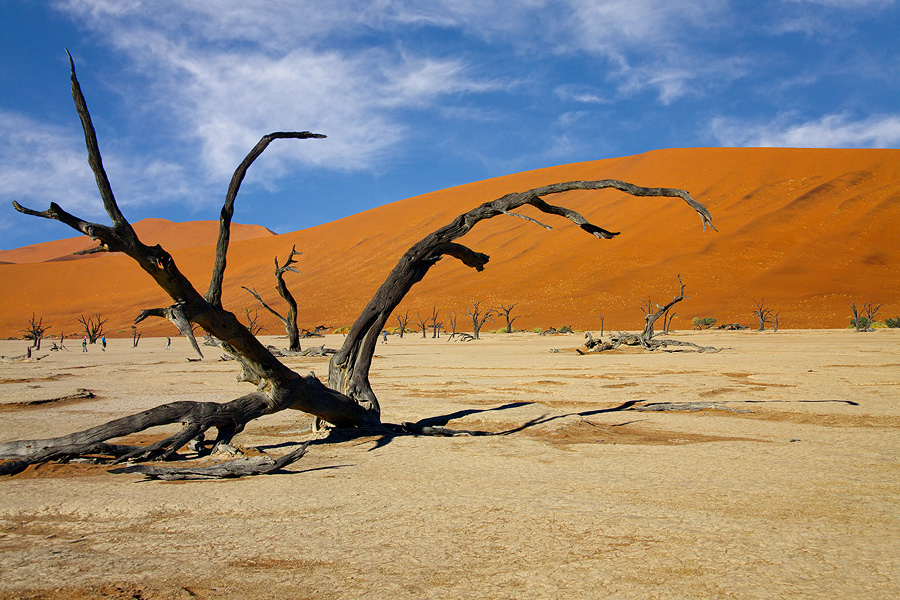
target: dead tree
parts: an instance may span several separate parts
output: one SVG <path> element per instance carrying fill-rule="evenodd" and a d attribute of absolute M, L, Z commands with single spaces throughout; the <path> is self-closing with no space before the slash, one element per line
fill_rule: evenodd
<path fill-rule="evenodd" d="M 296 262 L 293 256 L 303 254 L 297 251 L 293 245 L 291 251 L 283 266 L 279 266 L 278 257 L 274 259 L 275 266 L 276 288 L 279 294 L 288 305 L 288 312 L 284 316 L 269 306 L 255 290 L 242 286 L 250 294 L 267 310 L 283 322 L 288 339 L 288 350 L 292 352 L 301 352 L 300 335 L 297 323 L 298 306 L 296 300 L 289 290 L 284 280 L 284 273 L 288 271 L 300 274 L 298 269 L 292 266 Z"/>
<path fill-rule="evenodd" d="M 457 331 L 457 324 L 458 318 L 455 312 L 448 312 L 448 319 L 450 326 L 449 336 L 447 341 L 452 340 L 459 335 Z"/>
<path fill-rule="evenodd" d="M 485 323 L 489 321 L 493 321 L 494 309 L 486 309 L 483 313 L 481 307 L 482 302 L 478 301 L 472 301 L 470 306 L 465 308 L 467 313 L 471 318 L 473 325 L 473 336 L 475 340 L 480 339 L 480 331 Z"/>
<path fill-rule="evenodd" d="M 417 317 L 413 321 L 418 327 L 422 334 L 422 338 L 426 338 L 426 334 L 428 329 L 428 322 L 427 317 L 423 318 L 420 313 L 417 313 Z"/>
<path fill-rule="evenodd" d="M 399 326 L 399 335 L 402 339 L 406 330 L 407 330 L 410 319 L 408 309 L 403 315 L 397 314 L 396 316 Z"/>
<path fill-rule="evenodd" d="M 653 305 L 648 297 L 643 306 L 645 324 L 643 330 L 640 334 L 618 333 L 610 337 L 610 342 L 602 345 L 598 339 L 595 343 L 592 337 L 588 336 L 588 342 L 593 345 L 589 346 L 594 352 L 617 348 L 622 345 L 633 346 L 640 346 L 646 350 L 654 351 L 660 349 L 666 349 L 670 346 L 691 348 L 700 352 L 718 352 L 715 347 L 704 347 L 688 342 L 666 339 L 654 339 L 655 333 L 654 325 L 656 321 L 663 317 L 676 304 L 683 300 L 685 286 L 679 274 L 678 278 L 680 289 L 670 302 L 662 306 L 656 304 L 657 310 L 651 313 Z"/>
<path fill-rule="evenodd" d="M 565 217 L 599 239 L 609 239 L 617 234 L 591 224 L 576 212 L 546 203 L 542 197 L 572 190 L 618 189 L 634 196 L 681 198 L 697 211 L 703 224 L 711 224 L 709 212 L 685 191 L 665 188 L 645 188 L 615 180 L 581 181 L 555 184 L 507 195 L 466 212 L 408 249 L 348 332 L 342 347 L 330 360 L 328 386 L 324 385 L 312 374 L 303 377 L 283 364 L 220 302 L 234 202 L 247 169 L 274 139 L 325 137 L 307 132 L 278 132 L 265 135 L 235 170 L 222 210 L 215 262 L 208 292 L 202 296 L 179 270 L 172 256 L 158 245 L 151 247 L 142 243 L 120 210 L 103 167 L 94 129 L 70 58 L 72 93 L 84 130 L 89 159 L 111 226 L 83 221 L 52 202 L 48 210 L 36 211 L 14 203 L 14 207 L 23 214 L 58 220 L 100 242 L 91 252 L 122 252 L 134 260 L 174 302 L 167 307 L 144 309 L 134 324 L 152 316 L 169 320 L 196 346 L 191 324 L 196 324 L 221 341 L 223 348 L 238 360 L 256 387 L 252 392 L 225 403 L 185 401 L 172 402 L 69 435 L 51 439 L 14 441 L 0 444 L 0 473 L 15 473 L 32 464 L 96 453 L 113 456 L 117 462 L 173 457 L 189 441 L 202 451 L 204 433 L 214 427 L 218 432 L 212 447 L 229 442 L 250 420 L 288 408 L 303 411 L 339 427 L 373 429 L 386 432 L 411 431 L 407 428 L 382 424 L 380 407 L 369 381 L 369 371 L 379 335 L 386 321 L 410 290 L 442 256 L 450 256 L 481 272 L 490 258 L 455 242 L 479 222 L 501 215 L 521 216 L 512 211 L 527 204 L 543 212 Z M 158 442 L 139 448 L 125 448 L 106 441 L 153 427 L 181 423 L 179 432 Z"/>
<path fill-rule="evenodd" d="M 138 346 L 142 333 L 138 330 L 136 326 L 132 325 L 131 327 L 133 336 L 133 348 L 136 348 Z"/>
<path fill-rule="evenodd" d="M 85 317 L 83 314 L 79 316 L 78 320 L 81 325 L 90 344 L 94 344 L 104 335 L 104 326 L 108 319 L 101 319 L 100 313 L 97 313 L 95 317 Z"/>
<path fill-rule="evenodd" d="M 439 311 L 437 310 L 435 305 L 428 325 L 432 330 L 432 339 L 439 339 L 441 331 L 443 327 L 443 322 L 438 322 Z"/>
<path fill-rule="evenodd" d="M 25 340 L 32 340 L 32 347 L 36 350 L 40 350 L 41 341 L 45 336 L 46 331 L 50 329 L 50 326 L 42 326 L 42 318 L 37 318 L 33 312 L 28 327 L 23 331 Z"/>
<path fill-rule="evenodd" d="M 604 326 L 605 316 L 601 314 L 600 317 L 601 324 L 600 333 L 600 337 L 602 337 L 604 333 Z"/>
<path fill-rule="evenodd" d="M 258 323 L 259 316 L 257 308 L 253 307 L 244 308 L 244 313 L 248 322 L 247 327 L 251 334 L 255 336 L 265 329 L 265 327 Z"/>
<path fill-rule="evenodd" d="M 766 323 L 772 323 L 772 310 L 766 307 L 763 298 L 759 301 L 753 300 L 754 304 L 756 305 L 756 309 L 751 313 L 758 321 L 759 326 L 757 331 L 764 331 Z"/>
<path fill-rule="evenodd" d="M 852 322 L 857 332 L 863 332 L 872 331 L 874 327 L 875 318 L 880 309 L 883 305 L 874 306 L 873 303 L 864 303 L 862 307 L 866 314 L 864 317 L 859 315 L 855 301 L 851 301 L 851 306 L 853 314 Z"/>
<path fill-rule="evenodd" d="M 867 326 L 865 330 L 870 331 L 874 330 L 875 321 L 876 317 L 882 306 L 882 303 L 874 307 L 872 303 L 868 303 L 863 306 L 866 313 Z"/>
<path fill-rule="evenodd" d="M 519 318 L 519 316 L 513 317 L 510 314 L 517 305 L 517 303 L 514 303 L 508 306 L 501 304 L 498 308 L 494 309 L 497 315 L 505 317 L 506 324 L 505 333 L 513 333 L 513 324 L 515 320 Z"/>

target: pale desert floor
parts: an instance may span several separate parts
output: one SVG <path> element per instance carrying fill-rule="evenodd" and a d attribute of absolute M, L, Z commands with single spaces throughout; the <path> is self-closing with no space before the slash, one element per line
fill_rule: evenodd
<path fill-rule="evenodd" d="M 674 338 L 729 348 L 719 354 L 618 352 L 579 356 L 572 350 L 583 342 L 580 336 L 492 335 L 474 344 L 395 336 L 379 346 L 371 377 L 388 422 L 424 420 L 503 436 L 367 438 L 311 446 L 308 455 L 280 473 L 238 480 L 167 483 L 132 474 L 114 475 L 97 465 L 46 465 L 0 480 L 0 598 L 281 598 L 898 598 L 900 588 L 900 330 L 852 331 L 680 332 Z M 173 338 L 173 349 L 164 350 L 164 339 L 143 339 L 135 350 L 129 340 L 112 340 L 107 353 L 94 346 L 84 355 L 77 340 L 39 362 L 0 362 L 0 441 L 61 435 L 170 400 L 230 400 L 252 388 L 235 382 L 235 363 L 220 362 L 211 347 L 204 362 L 189 362 L 186 341 Z M 291 410 L 252 422 L 235 441 L 249 451 L 281 456 L 309 438 L 309 417 Z M 718 407 L 695 412 L 648 412 L 634 409 L 652 402 L 716 402 Z M 285 359 L 299 372 L 327 373 L 325 358 Z M 79 387 L 93 391 L 97 398 L 24 404 L 72 395 Z M 25 342 L 3 341 L 0 355 L 23 354 Z M 338 347 L 342 336 L 328 336 L 326 345 Z"/>

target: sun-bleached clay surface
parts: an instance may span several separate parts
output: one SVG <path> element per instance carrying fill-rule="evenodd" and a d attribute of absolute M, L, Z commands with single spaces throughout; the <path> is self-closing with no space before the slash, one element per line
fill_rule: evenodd
<path fill-rule="evenodd" d="M 481 181 L 407 199 L 303 231 L 233 242 L 223 292 L 224 305 L 238 314 L 257 303 L 240 286 L 255 288 L 278 309 L 284 305 L 274 292 L 273 258 L 284 259 L 294 245 L 302 254 L 297 265 L 303 274 L 288 274 L 288 284 L 300 300 L 300 327 L 350 325 L 408 247 L 463 212 L 508 193 L 561 181 L 615 178 L 650 187 L 662 186 L 686 189 L 709 208 L 719 232 L 703 231 L 699 217 L 678 199 L 633 198 L 616 191 L 566 193 L 546 200 L 579 211 L 592 222 L 622 235 L 612 240 L 598 240 L 566 220 L 525 207 L 522 212 L 555 228 L 551 233 L 526 220 L 501 216 L 479 225 L 459 242 L 492 257 L 482 274 L 446 257 L 412 290 L 398 310 L 428 315 L 433 307 L 463 315 L 465 304 L 477 299 L 488 305 L 518 303 L 516 327 L 526 329 L 568 326 L 598 330 L 603 316 L 606 328 L 637 329 L 643 325 L 640 307 L 647 296 L 664 303 L 678 291 L 676 277 L 682 275 L 688 299 L 677 307 L 676 329 L 688 329 L 694 317 L 715 317 L 721 323 L 752 323 L 753 300 L 765 300 L 786 328 L 839 328 L 849 325 L 851 302 L 884 304 L 880 318 L 900 315 L 900 252 L 896 224 L 900 219 L 900 150 L 773 149 L 769 148 L 699 148 L 661 150 L 635 156 L 558 166 Z M 26 264 L 0 264 L 0 337 L 19 335 L 33 312 L 57 334 L 77 332 L 77 315 L 103 313 L 113 334 L 129 336 L 132 319 L 143 309 L 172 303 L 127 256 L 113 255 L 87 259 Z M 184 244 L 168 246 L 179 266 L 201 292 L 207 289 L 214 256 L 214 229 L 207 223 L 206 245 L 200 244 L 197 224 L 179 224 L 167 236 Z M 140 324 L 146 335 L 168 335 L 173 329 L 166 323 L 155 319 Z M 264 311 L 259 316 L 269 335 L 282 331 L 280 321 Z M 252 210 L 237 198 L 235 219 L 252 222 Z M 295 210 L 315 211 L 315 198 Z M 61 237 L 72 231 L 60 224 Z M 11 213 L 10 219 L 34 218 Z"/>
<path fill-rule="evenodd" d="M 232 599 L 361 598 L 896 598 L 900 593 L 900 405 L 900 334 L 896 331 L 794 330 L 777 332 L 680 332 L 676 339 L 727 348 L 718 354 L 615 352 L 579 357 L 580 336 L 492 335 L 472 343 L 394 336 L 379 346 L 371 376 L 388 422 L 419 421 L 499 434 L 473 437 L 370 437 L 312 446 L 307 456 L 281 473 L 241 480 L 176 483 L 145 481 L 138 474 L 114 475 L 95 465 L 44 465 L 0 482 L 0 598 L 215 598 Z M 212 347 L 203 362 L 187 362 L 188 345 L 178 337 L 167 351 L 164 338 L 144 338 L 135 350 L 128 339 L 112 339 L 107 353 L 92 345 L 85 355 L 76 343 L 37 362 L 0 362 L 0 441 L 60 435 L 165 402 L 180 400 L 226 401 L 251 389 L 235 382 L 234 363 L 219 362 Z M 308 416 L 288 411 L 253 421 L 236 441 L 249 451 L 281 456 L 311 437 Z M 708 402 L 711 407 L 695 412 L 653 412 L 634 409 L 657 402 Z M 298 372 L 327 373 L 325 358 L 284 359 Z M 23 354 L 25 342 L 3 341 L 0 355 Z M 338 347 L 341 335 L 314 342 Z M 71 397 L 78 390 L 90 390 L 94 398 Z"/>

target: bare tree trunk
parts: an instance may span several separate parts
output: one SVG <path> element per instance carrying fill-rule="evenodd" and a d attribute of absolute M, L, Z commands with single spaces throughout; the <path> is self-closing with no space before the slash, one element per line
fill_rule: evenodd
<path fill-rule="evenodd" d="M 297 323 L 298 306 L 296 300 L 289 290 L 284 280 L 284 272 L 289 271 L 300 274 L 299 270 L 292 266 L 296 262 L 293 256 L 302 254 L 293 246 L 291 251 L 283 266 L 279 266 L 277 256 L 274 260 L 275 264 L 276 289 L 288 305 L 288 314 L 283 316 L 268 305 L 255 290 L 242 286 L 249 293 L 267 310 L 281 320 L 284 326 L 288 340 L 288 350 L 292 352 L 301 352 L 299 329 Z"/>
<path fill-rule="evenodd" d="M 515 320 L 519 318 L 519 316 L 513 317 L 510 316 L 511 312 L 517 305 L 517 303 L 514 303 L 508 306 L 502 304 L 495 310 L 497 314 L 504 317 L 506 322 L 506 333 L 513 333 L 513 324 Z"/>
<path fill-rule="evenodd" d="M 432 330 L 432 339 L 439 339 L 440 335 L 440 332 L 443 327 L 443 322 L 438 322 L 437 319 L 439 315 L 439 311 L 437 310 L 436 305 L 433 306 L 433 310 L 429 326 Z"/>
<path fill-rule="evenodd" d="M 771 322 L 772 309 L 765 307 L 764 298 L 759 301 L 754 301 L 756 308 L 752 313 L 757 319 L 759 324 L 758 331 L 765 331 L 765 324 Z"/>
<path fill-rule="evenodd" d="M 404 338 L 404 334 L 407 329 L 410 318 L 408 309 L 403 315 L 396 315 L 396 318 L 398 321 L 400 331 L 399 332 L 400 338 Z"/>
<path fill-rule="evenodd" d="M 455 312 L 450 312 L 448 315 L 448 319 L 451 327 L 450 334 L 447 341 L 454 339 L 458 335 L 457 330 L 457 316 Z"/>
<path fill-rule="evenodd" d="M 465 308 L 467 313 L 472 319 L 473 325 L 473 336 L 475 340 L 480 339 L 480 331 L 484 324 L 489 320 L 491 320 L 494 313 L 494 309 L 486 309 L 483 314 L 481 311 L 481 301 L 474 301 L 470 304 L 473 306 Z"/>

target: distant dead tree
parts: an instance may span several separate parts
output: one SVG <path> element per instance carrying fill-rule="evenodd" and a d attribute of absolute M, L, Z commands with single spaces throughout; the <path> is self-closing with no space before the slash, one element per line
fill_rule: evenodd
<path fill-rule="evenodd" d="M 854 326 L 857 332 L 865 332 L 874 330 L 875 318 L 883 305 L 880 304 L 876 306 L 872 303 L 864 303 L 862 306 L 866 316 L 859 316 L 856 304 L 852 300 L 851 305 L 853 316 L 851 322 Z"/>
<path fill-rule="evenodd" d="M 653 304 L 648 297 L 641 307 L 644 314 L 645 323 L 643 331 L 638 335 L 620 332 L 610 337 L 610 342 L 604 343 L 599 339 L 594 339 L 590 332 L 587 333 L 585 346 L 593 352 L 600 352 L 617 348 L 622 345 L 633 346 L 640 346 L 647 350 L 653 351 L 659 349 L 666 349 L 671 346 L 692 348 L 700 352 L 718 352 L 717 348 L 700 346 L 693 343 L 667 339 L 654 339 L 655 334 L 654 323 L 661 318 L 676 304 L 683 300 L 685 286 L 679 274 L 678 279 L 680 288 L 678 294 L 668 303 L 662 306 L 656 304 L 657 310 L 651 313 Z M 586 354 L 586 353 L 577 348 L 578 354 Z"/>
<path fill-rule="evenodd" d="M 78 319 L 90 344 L 94 344 L 104 335 L 104 325 L 107 323 L 108 319 L 101 319 L 101 314 L 97 313 L 94 317 L 86 317 L 82 314 Z"/>
<path fill-rule="evenodd" d="M 257 307 L 248 307 L 243 310 L 248 323 L 247 328 L 253 336 L 257 336 L 261 331 L 265 330 L 265 327 L 258 323 L 259 316 Z"/>
<path fill-rule="evenodd" d="M 279 266 L 278 257 L 274 257 L 276 288 L 280 296 L 284 299 L 288 306 L 288 312 L 284 316 L 269 306 L 255 290 L 242 286 L 250 294 L 267 310 L 283 322 L 288 340 L 288 350 L 292 352 L 301 352 L 300 335 L 297 323 L 298 306 L 294 297 L 288 288 L 284 280 L 284 273 L 288 271 L 296 273 L 302 273 L 293 266 L 296 262 L 293 257 L 303 254 L 297 251 L 293 245 L 291 251 L 283 265 Z"/>
<path fill-rule="evenodd" d="M 428 321 L 427 317 L 422 317 L 420 313 L 417 312 L 416 319 L 413 320 L 414 324 L 417 325 L 422 334 L 422 337 L 425 338 L 427 333 L 428 325 Z"/>
<path fill-rule="evenodd" d="M 399 325 L 399 337 L 403 339 L 405 331 L 408 329 L 408 325 L 410 320 L 409 312 L 408 310 L 402 315 L 399 314 L 395 315 Z"/>
<path fill-rule="evenodd" d="M 764 331 L 766 323 L 773 323 L 772 318 L 772 309 L 765 306 L 764 298 L 759 301 L 753 300 L 756 308 L 751 314 L 757 319 L 759 326 L 757 331 Z"/>
<path fill-rule="evenodd" d="M 601 326 L 600 331 L 600 336 L 602 337 L 604 333 L 604 326 L 605 316 L 601 314 L 600 317 Z"/>
<path fill-rule="evenodd" d="M 509 305 L 500 304 L 498 308 L 494 309 L 497 315 L 505 318 L 506 324 L 505 333 L 513 333 L 513 324 L 515 320 L 519 318 L 519 316 L 511 317 L 511 311 L 517 306 L 517 302 Z"/>
<path fill-rule="evenodd" d="M 45 336 L 46 331 L 50 329 L 50 326 L 44 326 L 42 323 L 42 317 L 38 319 L 33 311 L 32 317 L 28 321 L 28 327 L 23 331 L 25 339 L 33 342 L 31 347 L 40 351 L 41 341 Z"/>
<path fill-rule="evenodd" d="M 248 168 L 273 140 L 321 138 L 325 136 L 308 132 L 277 132 L 264 135 L 235 170 L 220 215 L 219 237 L 208 291 L 203 296 L 178 268 L 173 257 L 159 245 L 144 245 L 118 206 L 103 165 L 93 125 L 70 57 L 72 94 L 82 124 L 90 165 L 112 225 L 86 222 L 52 202 L 48 210 L 38 211 L 13 203 L 16 210 L 27 215 L 57 220 L 100 242 L 91 252 L 122 252 L 136 262 L 173 301 L 171 306 L 145 309 L 135 320 L 135 325 L 149 317 L 166 318 L 199 350 L 191 324 L 195 324 L 222 342 L 221 347 L 239 362 L 254 390 L 228 402 L 186 401 L 170 402 L 81 431 L 52 439 L 0 442 L 0 474 L 19 473 L 29 465 L 84 456 L 109 457 L 119 463 L 173 458 L 188 443 L 201 455 L 226 446 L 251 420 L 287 409 L 304 411 L 339 428 L 351 428 L 377 435 L 447 435 L 447 429 L 431 427 L 425 423 L 395 424 L 381 422 L 381 407 L 369 381 L 369 369 L 384 325 L 411 289 L 443 257 L 452 257 L 481 272 L 490 258 L 456 242 L 480 222 L 502 215 L 521 217 L 530 222 L 538 221 L 513 212 L 526 205 L 549 215 L 564 217 L 598 239 L 611 239 L 617 234 L 592 224 L 575 211 L 547 203 L 543 197 L 575 190 L 617 189 L 633 196 L 680 198 L 699 214 L 703 225 L 711 224 L 711 214 L 684 190 L 642 187 L 616 180 L 578 181 L 550 184 L 522 192 L 511 193 L 473 208 L 414 244 L 402 256 L 347 333 L 342 347 L 330 358 L 327 385 L 312 374 L 301 375 L 284 364 L 222 305 L 222 289 L 235 199 Z M 275 461 L 266 456 L 217 464 L 202 476 L 240 476 L 273 472 L 301 456 L 306 447 Z M 144 446 L 126 446 L 107 442 L 155 427 L 180 424 L 180 429 L 166 438 Z M 131 465 L 116 472 L 142 472 L 154 477 L 182 477 L 185 471 L 165 465 Z M 204 442 L 205 433 L 214 428 L 218 432 L 212 444 Z"/>
<path fill-rule="evenodd" d="M 448 313 L 448 319 L 450 326 L 448 341 L 452 340 L 458 335 L 457 328 L 457 324 L 458 318 L 456 313 L 452 311 Z"/>
<path fill-rule="evenodd" d="M 135 325 L 130 326 L 132 330 L 133 344 L 133 348 L 137 348 L 142 334 Z"/>
<path fill-rule="evenodd" d="M 436 308 L 436 305 L 434 305 L 432 315 L 429 321 L 429 326 L 432 330 L 432 339 L 439 339 L 441 331 L 443 327 L 443 321 L 438 322 L 439 312 Z"/>
<path fill-rule="evenodd" d="M 473 325 L 473 336 L 475 340 L 479 339 L 480 330 L 487 321 L 493 321 L 494 309 L 487 309 L 482 312 L 481 306 L 482 302 L 480 301 L 472 301 L 470 306 L 465 308 L 467 313 L 472 319 Z"/>

